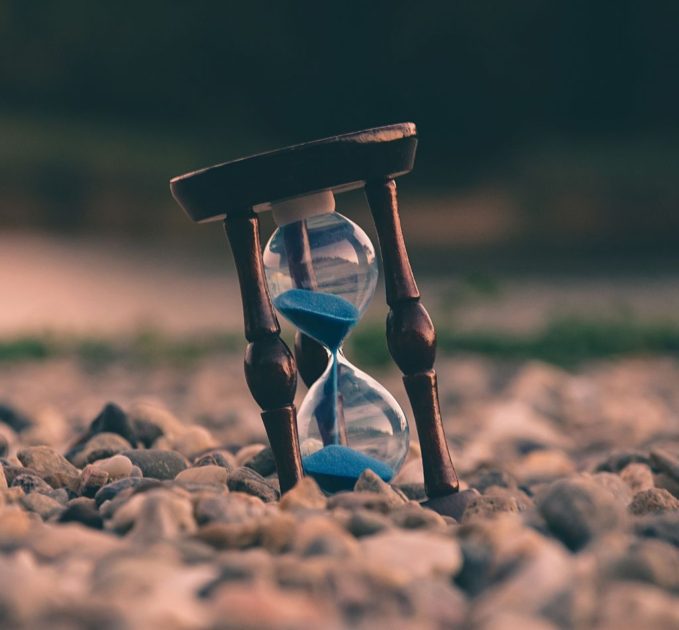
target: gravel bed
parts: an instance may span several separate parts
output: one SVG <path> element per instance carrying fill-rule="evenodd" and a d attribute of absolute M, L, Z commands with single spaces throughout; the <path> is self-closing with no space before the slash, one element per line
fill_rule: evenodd
<path fill-rule="evenodd" d="M 454 458 L 469 499 L 459 520 L 420 506 L 424 497 L 419 449 L 414 437 L 406 464 L 390 485 L 366 470 L 352 491 L 326 496 L 309 477 L 281 498 L 272 458 L 236 361 L 214 356 L 189 366 L 111 365 L 95 368 L 68 359 L 0 366 L 0 624 L 2 628 L 190 629 L 479 628 L 491 630 L 570 628 L 677 628 L 679 617 L 679 364 L 666 358 L 633 359 L 589 364 L 572 373 L 539 363 L 499 364 L 471 357 L 439 363 L 441 399 Z M 379 378 L 403 401 L 398 375 L 391 371 Z"/>

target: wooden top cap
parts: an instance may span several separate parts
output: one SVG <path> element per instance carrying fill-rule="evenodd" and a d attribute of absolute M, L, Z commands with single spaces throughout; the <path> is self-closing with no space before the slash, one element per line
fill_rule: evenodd
<path fill-rule="evenodd" d="M 397 177 L 412 170 L 417 146 L 417 131 L 414 123 L 399 123 L 321 139 L 220 164 L 175 177 L 169 182 L 173 196 L 194 221 L 201 222 L 220 219 L 233 212 L 248 212 L 255 206 L 322 190 L 340 192 L 363 186 L 368 181 Z"/>

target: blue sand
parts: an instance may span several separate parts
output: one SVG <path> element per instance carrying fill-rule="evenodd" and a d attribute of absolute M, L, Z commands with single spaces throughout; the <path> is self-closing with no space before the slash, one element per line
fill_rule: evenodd
<path fill-rule="evenodd" d="M 329 445 L 308 456 L 303 458 L 303 466 L 306 473 L 316 479 L 322 487 L 332 490 L 351 489 L 364 470 L 370 469 L 382 479 L 387 482 L 392 479 L 394 472 L 387 464 L 348 447 L 340 445 Z"/>
<path fill-rule="evenodd" d="M 348 333 L 358 322 L 359 312 L 355 306 L 344 298 L 331 294 L 301 289 L 291 289 L 274 298 L 273 302 L 277 309 L 295 326 L 327 347 L 331 353 L 330 375 L 324 389 L 325 397 L 322 410 L 317 413 L 319 428 L 324 445 L 340 443 L 340 433 L 338 425 L 338 371 L 337 352 Z"/>
<path fill-rule="evenodd" d="M 301 289 L 290 289 L 277 296 L 273 301 L 277 309 L 293 324 L 307 334 L 323 344 L 332 352 L 336 352 L 352 327 L 356 324 L 359 318 L 359 311 L 352 303 L 341 297 L 326 293 Z"/>

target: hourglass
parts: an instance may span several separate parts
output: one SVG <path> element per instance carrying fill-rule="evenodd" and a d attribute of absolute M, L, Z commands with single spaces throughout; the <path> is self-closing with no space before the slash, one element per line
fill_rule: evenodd
<path fill-rule="evenodd" d="M 232 249 L 240 283 L 246 337 L 245 376 L 253 396 L 262 409 L 262 417 L 275 458 L 282 493 L 289 490 L 306 472 L 328 492 L 351 488 L 362 472 L 369 469 L 386 481 L 393 480 L 408 451 L 408 425 L 404 413 L 391 394 L 374 379 L 350 364 L 341 347 L 374 295 L 378 274 L 375 249 L 363 230 L 335 209 L 335 195 L 356 188 L 364 187 L 380 243 L 388 305 L 387 340 L 390 353 L 401 370 L 418 432 L 428 504 L 441 512 L 458 516 L 464 501 L 442 429 L 435 372 L 435 329 L 420 299 L 404 243 L 398 210 L 395 178 L 412 170 L 418 140 L 414 123 L 401 123 L 323 139 L 221 164 L 173 178 L 171 192 L 193 220 L 199 222 L 224 219 L 227 237 Z M 277 227 L 263 251 L 260 242 L 258 213 L 272 211 Z M 275 310 L 296 327 L 295 358 L 281 338 Z M 309 388 L 298 413 L 294 404 L 297 369 Z"/>

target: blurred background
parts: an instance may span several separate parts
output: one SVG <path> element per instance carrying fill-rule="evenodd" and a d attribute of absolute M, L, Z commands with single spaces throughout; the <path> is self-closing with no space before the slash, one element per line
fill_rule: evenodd
<path fill-rule="evenodd" d="M 168 179 L 186 171 L 292 143 L 392 122 L 415 121 L 421 134 L 416 170 L 399 181 L 403 222 L 416 273 L 438 322 L 443 349 L 540 356 L 558 361 L 618 351 L 675 351 L 679 346 L 679 116 L 679 4 L 669 1 L 586 1 L 340 2 L 124 2 L 112 3 L 0 1 L 0 286 L 3 290 L 0 329 L 5 356 L 53 352 L 56 334 L 100 339 L 118 335 L 206 335 L 238 338 L 241 319 L 231 261 L 219 224 L 193 226 L 169 195 Z M 382 338 L 383 301 L 376 299 L 374 332 L 369 321 L 360 340 L 376 339 L 366 358 L 385 357 Z M 372 231 L 362 194 L 351 192 L 338 200 L 339 209 Z M 264 220 L 264 239 L 273 226 Z"/>

